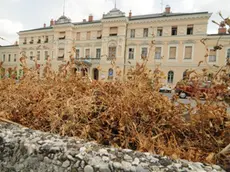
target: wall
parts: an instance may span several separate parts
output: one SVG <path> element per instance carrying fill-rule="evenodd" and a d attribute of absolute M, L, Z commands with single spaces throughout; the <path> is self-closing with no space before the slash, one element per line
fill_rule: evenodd
<path fill-rule="evenodd" d="M 0 171 L 3 172 L 66 172 L 78 172 L 82 171 L 87 172 L 95 172 L 97 171 L 102 172 L 125 171 L 139 172 L 158 171 L 156 172 L 165 171 L 191 171 L 195 172 L 197 171 L 202 172 L 209 171 L 224 171 L 219 166 L 204 164 L 197 162 L 195 163 L 184 160 L 172 160 L 166 157 L 162 157 L 158 155 L 154 155 L 149 153 L 145 153 L 135 152 L 131 150 L 123 149 L 117 149 L 100 145 L 93 142 L 84 142 L 83 140 L 58 136 L 53 134 L 36 131 L 7 123 L 0 122 Z"/>

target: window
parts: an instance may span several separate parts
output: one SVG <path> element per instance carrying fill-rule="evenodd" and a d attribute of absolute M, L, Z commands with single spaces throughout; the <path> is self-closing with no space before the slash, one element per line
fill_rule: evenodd
<path fill-rule="evenodd" d="M 3 54 L 2 60 L 4 63 L 5 59 L 5 54 Z"/>
<path fill-rule="evenodd" d="M 8 57 L 8 62 L 12 61 L 11 60 L 11 54 L 9 54 Z"/>
<path fill-rule="evenodd" d="M 176 48 L 178 47 L 170 47 L 169 54 L 169 59 L 176 59 Z"/>
<path fill-rule="evenodd" d="M 80 40 L 80 32 L 77 32 L 76 40 Z"/>
<path fill-rule="evenodd" d="M 33 52 L 31 50 L 30 55 L 30 60 L 33 60 Z"/>
<path fill-rule="evenodd" d="M 130 38 L 135 38 L 135 29 L 131 29 L 130 34 Z"/>
<path fill-rule="evenodd" d="M 110 27 L 110 36 L 117 36 L 118 32 L 118 27 Z"/>
<path fill-rule="evenodd" d="M 129 48 L 129 54 L 128 59 L 131 59 L 129 60 L 134 59 L 134 48 Z"/>
<path fill-rule="evenodd" d="M 189 79 L 188 78 L 188 74 L 187 76 L 188 70 L 187 68 L 183 73 L 183 80 Z"/>
<path fill-rule="evenodd" d="M 148 37 L 148 28 L 144 28 L 143 33 L 143 37 Z"/>
<path fill-rule="evenodd" d="M 227 51 L 227 58 L 230 58 L 230 47 Z"/>
<path fill-rule="evenodd" d="M 59 48 L 58 55 L 58 59 L 56 60 L 63 60 L 64 58 L 64 54 L 65 52 L 64 48 Z"/>
<path fill-rule="evenodd" d="M 90 49 L 85 49 L 85 58 L 90 58 Z"/>
<path fill-rule="evenodd" d="M 41 42 L 41 37 L 38 37 L 38 39 L 37 43 L 40 44 Z"/>
<path fill-rule="evenodd" d="M 155 59 L 161 59 L 161 47 L 156 47 L 155 50 Z"/>
<path fill-rule="evenodd" d="M 101 39 L 102 38 L 102 34 L 101 31 L 97 31 L 97 39 Z"/>
<path fill-rule="evenodd" d="M 228 49 L 227 50 L 227 54 L 226 63 L 229 64 L 230 64 L 230 48 Z"/>
<path fill-rule="evenodd" d="M 5 54 L 3 54 L 2 62 L 3 61 L 4 63 L 5 59 Z"/>
<path fill-rule="evenodd" d="M 96 50 L 96 58 L 100 58 L 101 56 L 101 50 L 102 49 L 98 48 Z"/>
<path fill-rule="evenodd" d="M 116 58 L 116 47 L 109 47 L 109 59 L 112 59 Z"/>
<path fill-rule="evenodd" d="M 46 51 L 44 52 L 45 60 L 48 60 L 49 55 L 48 52 L 49 51 Z"/>
<path fill-rule="evenodd" d="M 142 47 L 141 56 L 142 59 L 147 58 L 148 50 L 148 48 L 144 47 L 143 49 Z"/>
<path fill-rule="evenodd" d="M 37 51 L 37 60 L 40 60 L 40 51 Z"/>
<path fill-rule="evenodd" d="M 17 55 L 15 53 L 14 55 L 14 62 L 18 61 L 17 60 L 17 57 L 16 59 Z"/>
<path fill-rule="evenodd" d="M 24 38 L 24 40 L 23 44 L 27 44 L 27 38 Z"/>
<path fill-rule="evenodd" d="M 173 26 L 172 29 L 171 33 L 173 34 L 171 35 L 177 35 L 177 26 Z"/>
<path fill-rule="evenodd" d="M 113 79 L 113 69 L 110 68 L 108 72 L 108 78 L 109 80 Z"/>
<path fill-rule="evenodd" d="M 187 28 L 187 35 L 192 35 L 193 33 L 193 25 L 188 25 Z"/>
<path fill-rule="evenodd" d="M 210 49 L 209 52 L 209 62 L 216 62 L 216 51 L 214 49 Z"/>
<path fill-rule="evenodd" d="M 31 36 L 30 44 L 33 44 L 34 40 L 33 36 L 32 38 Z"/>
<path fill-rule="evenodd" d="M 66 37 L 66 32 L 59 32 L 59 40 L 64 40 Z"/>
<path fill-rule="evenodd" d="M 76 49 L 76 58 L 80 58 L 80 49 Z"/>
<path fill-rule="evenodd" d="M 174 72 L 173 71 L 169 71 L 168 74 L 168 83 L 173 83 L 174 76 Z"/>
<path fill-rule="evenodd" d="M 192 59 L 192 46 L 185 46 L 185 50 L 184 59 Z"/>
<path fill-rule="evenodd" d="M 49 40 L 48 36 L 45 36 L 45 41 L 43 42 L 48 43 Z"/>
<path fill-rule="evenodd" d="M 90 30 L 88 33 L 87 31 L 87 38 L 85 39 L 90 40 L 91 34 Z"/>
<path fill-rule="evenodd" d="M 162 36 L 163 34 L 163 28 L 162 27 L 158 27 L 157 30 L 157 36 Z"/>

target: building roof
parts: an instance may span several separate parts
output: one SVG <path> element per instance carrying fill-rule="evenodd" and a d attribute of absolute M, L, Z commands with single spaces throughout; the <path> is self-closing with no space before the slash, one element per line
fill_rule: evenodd
<path fill-rule="evenodd" d="M 4 46 L 0 45 L 0 49 L 1 47 L 3 48 L 7 48 L 10 47 L 8 48 L 13 47 L 18 47 L 20 45 L 2 45 Z"/>
<path fill-rule="evenodd" d="M 33 29 L 25 30 L 18 32 L 20 33 L 32 31 L 46 30 L 48 30 L 54 28 L 51 26 L 47 26 L 49 27 L 44 27 Z"/>
<path fill-rule="evenodd" d="M 207 12 L 197 12 L 193 13 L 168 13 L 170 14 L 164 13 L 158 13 L 154 14 L 140 15 L 133 16 L 129 19 L 131 20 L 135 20 L 146 19 L 152 18 L 167 17 L 181 16 L 188 15 L 193 15 L 206 14 L 210 14 Z"/>
<path fill-rule="evenodd" d="M 154 18 L 169 17 L 181 16 L 190 15 L 208 14 L 210 13 L 206 12 L 196 12 L 194 13 L 157 13 L 153 14 L 139 15 L 132 16 L 128 19 L 131 20 L 141 20 Z M 121 17 L 126 17 L 124 12 L 123 12 L 116 8 L 114 8 L 111 10 L 106 14 L 104 14 L 102 19 L 116 18 Z M 62 24 L 71 23 L 71 19 L 63 15 L 56 21 L 56 24 L 60 25 Z M 99 23 L 102 21 L 100 20 L 95 20 L 90 22 L 88 21 L 78 22 L 74 22 L 71 24 L 78 25 L 83 25 Z M 34 31 L 45 30 L 49 30 L 53 28 L 52 26 L 47 26 L 49 27 L 45 27 L 33 29 L 20 31 L 19 33 Z"/>
<path fill-rule="evenodd" d="M 101 20 L 94 20 L 91 22 L 87 21 L 83 22 L 75 22 L 72 24 L 77 25 L 84 25 L 97 23 L 101 23 Z"/>
<path fill-rule="evenodd" d="M 55 22 L 58 24 L 70 23 L 71 21 L 72 20 L 64 15 L 63 15 Z"/>

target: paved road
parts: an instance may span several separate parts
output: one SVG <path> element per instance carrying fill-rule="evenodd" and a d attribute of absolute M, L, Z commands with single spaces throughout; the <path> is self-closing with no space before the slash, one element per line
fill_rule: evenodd
<path fill-rule="evenodd" d="M 179 99 L 179 102 L 186 104 L 191 104 L 192 107 L 196 106 L 196 102 L 194 100 L 190 100 L 189 97 L 185 99 Z M 174 93 L 161 93 L 164 95 L 168 97 L 168 98 L 172 98 L 173 94 Z M 230 108 L 228 105 L 227 111 L 230 115 Z M 203 102 L 205 101 L 200 100 Z"/>

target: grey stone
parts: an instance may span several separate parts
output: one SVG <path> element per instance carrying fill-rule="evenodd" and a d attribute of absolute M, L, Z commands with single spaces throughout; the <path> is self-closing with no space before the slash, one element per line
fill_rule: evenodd
<path fill-rule="evenodd" d="M 141 166 L 137 166 L 136 168 L 136 172 L 149 172 L 149 170 L 145 169 Z"/>
<path fill-rule="evenodd" d="M 94 170 L 92 166 L 88 165 L 86 167 L 85 165 L 84 172 L 94 172 Z"/>
<path fill-rule="evenodd" d="M 118 162 L 113 162 L 113 167 L 116 169 L 121 169 L 122 168 L 122 164 Z"/>
<path fill-rule="evenodd" d="M 131 162 L 133 159 L 132 157 L 126 154 L 125 153 L 124 160 L 127 161 Z"/>
<path fill-rule="evenodd" d="M 131 170 L 131 166 L 132 166 L 130 162 L 122 161 L 121 163 L 124 170 Z"/>
<path fill-rule="evenodd" d="M 217 165 L 212 165 L 213 168 L 217 170 L 221 170 L 221 167 Z"/>
<path fill-rule="evenodd" d="M 108 164 L 102 163 L 99 165 L 99 171 L 102 172 L 111 172 L 111 170 L 109 168 Z"/>
<path fill-rule="evenodd" d="M 141 161 L 137 158 L 136 157 L 132 163 L 132 165 L 136 165 L 137 166 L 140 162 Z"/>
<path fill-rule="evenodd" d="M 62 167 L 66 168 L 70 166 L 71 163 L 69 163 L 71 162 L 67 160 L 63 162 Z"/>

